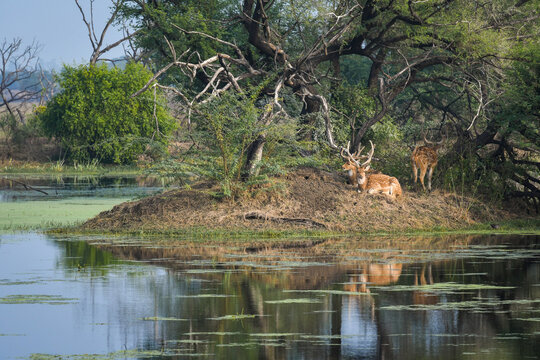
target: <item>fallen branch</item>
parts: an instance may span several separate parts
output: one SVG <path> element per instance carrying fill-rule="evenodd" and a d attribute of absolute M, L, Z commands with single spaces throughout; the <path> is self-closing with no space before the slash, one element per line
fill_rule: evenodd
<path fill-rule="evenodd" d="M 44 191 L 33 187 L 27 184 L 17 180 L 11 179 L 6 177 L 2 177 L 3 180 L 10 181 L 21 185 L 27 190 L 32 190 L 48 195 L 48 193 Z"/>
<path fill-rule="evenodd" d="M 304 218 L 297 218 L 279 217 L 275 217 L 264 213 L 256 212 L 250 212 L 243 215 L 243 219 L 255 219 L 268 221 L 281 222 L 287 222 L 292 223 L 305 224 L 317 227 L 327 228 L 328 226 L 326 224 L 315 221 L 310 219 Z"/>

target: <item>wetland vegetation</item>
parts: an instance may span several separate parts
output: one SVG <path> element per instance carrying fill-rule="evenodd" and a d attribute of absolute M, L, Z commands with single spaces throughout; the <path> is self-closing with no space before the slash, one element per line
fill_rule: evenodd
<path fill-rule="evenodd" d="M 65 65 L 56 75 L 40 71 L 37 43 L 24 47 L 21 39 L 3 40 L 0 44 L 0 338 L 1 356 L 11 359 L 119 359 L 180 358 L 257 359 L 309 358 L 326 359 L 484 359 L 538 358 L 540 353 L 540 177 L 539 96 L 540 61 L 538 2 L 525 0 L 343 1 L 240 1 L 163 1 L 113 0 L 109 24 L 126 24 L 126 38 L 108 46 L 96 40 L 105 36 L 95 31 L 91 0 L 87 9 L 76 0 L 93 48 L 88 65 Z M 123 44 L 127 56 L 122 59 L 106 59 L 107 49 Z"/>
<path fill-rule="evenodd" d="M 0 232 L 0 313 L 5 320 L 0 327 L 0 346 L 8 358 L 31 359 L 55 359 L 229 358 L 235 356 L 247 359 L 297 357 L 332 359 L 397 357 L 416 359 L 420 353 L 429 358 L 520 358 L 535 355 L 538 350 L 539 323 L 540 244 L 536 228 L 531 224 L 524 230 L 531 235 L 412 234 L 406 235 L 340 233 L 326 229 L 315 230 L 292 228 L 280 231 L 275 228 L 236 231 L 176 229 L 170 232 L 132 229 L 107 232 L 76 228 L 93 211 L 136 198 L 152 200 L 163 191 L 162 181 L 137 178 L 47 177 L 26 176 L 23 181 L 50 195 L 23 189 L 15 183 L 3 188 L 0 210 L 2 217 L 11 216 L 16 203 L 26 212 L 16 227 L 14 221 Z M 63 230 L 45 231 L 49 225 L 62 226 Z M 74 204 L 81 204 L 83 212 L 76 213 Z"/>
<path fill-rule="evenodd" d="M 57 235 L 25 232 L 0 235 L 0 266 L 3 276 L 0 286 L 0 311 L 3 315 L 0 342 L 7 358 L 50 359 L 57 357 L 68 359 L 167 358 L 197 357 L 258 359 L 297 356 L 326 359 L 349 358 L 395 358 L 416 359 L 420 355 L 438 359 L 473 358 L 520 358 L 537 356 L 539 331 L 539 240 L 537 236 L 508 236 L 370 237 L 325 238 L 315 244 L 309 239 L 296 239 L 297 248 L 278 247 L 279 241 L 265 240 L 276 245 L 247 252 L 252 240 L 191 242 L 166 238 L 149 240 L 135 236 Z M 49 331 L 52 322 L 56 331 Z"/>

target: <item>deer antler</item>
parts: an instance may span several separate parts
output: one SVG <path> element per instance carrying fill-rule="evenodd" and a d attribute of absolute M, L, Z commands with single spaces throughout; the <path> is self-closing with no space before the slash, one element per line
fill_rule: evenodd
<path fill-rule="evenodd" d="M 360 166 L 365 167 L 371 162 L 374 152 L 375 147 L 371 140 L 369 141 L 371 145 L 371 149 L 367 156 L 369 158 Z"/>
<path fill-rule="evenodd" d="M 373 154 L 375 151 L 375 144 L 374 146 L 370 139 L 369 142 L 371 145 L 371 149 L 368 154 L 367 157 L 368 159 L 361 165 L 362 167 L 366 167 L 371 161 L 372 156 L 373 158 Z"/>
<path fill-rule="evenodd" d="M 361 156 L 360 155 L 362 151 L 363 151 L 365 147 L 362 147 L 352 155 L 356 160 L 359 160 Z"/>
<path fill-rule="evenodd" d="M 446 137 L 447 136 L 443 135 L 441 140 L 437 142 L 429 141 L 426 138 L 425 134 L 423 135 L 423 139 L 425 143 L 425 144 L 430 145 L 442 145 L 446 139 Z"/>
<path fill-rule="evenodd" d="M 357 166 L 360 166 L 359 162 L 357 161 L 357 157 L 355 157 L 359 155 L 359 152 L 355 153 L 353 157 L 353 154 L 352 156 L 349 149 L 350 147 L 350 140 L 347 144 L 347 148 L 342 147 L 341 152 L 340 150 L 340 155 L 347 160 L 354 162 Z M 344 152 L 346 153 L 344 156 Z M 363 149 L 362 147 L 361 151 Z"/>

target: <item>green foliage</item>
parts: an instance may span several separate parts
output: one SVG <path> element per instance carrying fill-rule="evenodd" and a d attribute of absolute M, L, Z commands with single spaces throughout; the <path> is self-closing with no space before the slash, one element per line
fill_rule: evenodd
<path fill-rule="evenodd" d="M 38 117 L 33 114 L 27 118 L 24 124 L 17 120 L 15 116 L 6 113 L 0 116 L 0 134 L 9 149 L 13 146 L 18 147 L 23 146 L 27 139 L 32 138 L 39 137 L 44 135 Z"/>
<path fill-rule="evenodd" d="M 197 124 L 197 135 L 202 145 L 209 150 L 206 159 L 202 159 L 207 165 L 199 167 L 199 171 L 204 177 L 220 181 L 224 196 L 231 196 L 238 191 L 237 187 L 241 180 L 246 158 L 248 147 L 266 128 L 257 122 L 261 111 L 256 108 L 254 99 L 234 94 L 229 94 L 201 108 L 201 112 Z"/>
<path fill-rule="evenodd" d="M 58 139 L 72 161 L 86 162 L 95 158 L 104 163 L 129 163 L 134 161 L 137 155 L 143 152 L 151 138 L 159 143 L 166 144 L 166 136 L 173 128 L 173 121 L 167 112 L 162 96 L 158 92 L 155 103 L 152 91 L 147 91 L 135 98 L 129 96 L 143 87 L 150 79 L 152 74 L 140 64 L 128 63 L 124 69 L 108 68 L 105 64 L 94 66 L 64 67 L 58 78 L 62 91 L 51 100 L 40 117 L 47 135 Z"/>
<path fill-rule="evenodd" d="M 218 37 L 223 36 L 220 20 L 224 19 L 227 8 L 227 0 L 210 0 L 202 2 L 196 0 L 178 1 L 161 1 L 147 2 L 142 10 L 139 3 L 134 1 L 126 1 L 122 6 L 120 14 L 123 19 L 129 21 L 134 28 L 140 30 L 134 40 L 138 48 L 149 54 L 152 64 L 157 69 L 172 61 L 173 55 L 170 50 L 168 42 L 173 45 L 178 56 L 189 49 L 197 52 L 201 58 L 206 58 L 214 54 L 219 49 L 219 44 L 215 42 L 197 35 L 184 33 L 178 28 L 190 31 L 196 31 Z M 178 85 L 178 80 L 181 76 L 181 72 L 173 68 L 160 78 L 161 83 L 166 83 Z M 197 82 L 197 84 L 190 83 L 189 86 L 196 86 L 201 84 Z M 151 22 L 152 26 L 148 26 Z"/>
<path fill-rule="evenodd" d="M 514 50 L 514 56 L 522 60 L 513 62 L 507 74 L 507 81 L 505 84 L 505 92 L 502 102 L 502 110 L 498 117 L 498 121 L 504 133 L 509 134 L 514 131 L 518 133 L 523 137 L 522 141 L 529 142 L 526 145 L 539 149 L 540 139 L 539 127 L 540 115 L 540 42 L 536 40 L 521 45 Z"/>
<path fill-rule="evenodd" d="M 371 60 L 367 58 L 358 56 L 351 56 L 345 57 L 340 61 L 341 76 L 348 84 L 352 85 L 356 85 L 360 84 L 366 86 L 370 71 L 371 64 Z"/>
<path fill-rule="evenodd" d="M 260 118 L 265 108 L 260 109 L 257 105 L 257 92 L 261 88 L 253 90 L 252 94 L 225 94 L 211 102 L 198 108 L 192 135 L 197 144 L 181 154 L 179 159 L 167 159 L 152 167 L 149 172 L 179 179 L 182 183 L 187 183 L 194 178 L 200 178 L 210 180 L 220 184 L 221 189 L 217 196 L 234 197 L 242 193 L 250 186 L 266 182 L 268 173 L 276 174 L 282 171 L 278 160 L 279 156 L 266 157 L 258 165 L 257 174 L 246 178 L 246 172 L 245 168 L 247 157 L 248 148 L 261 134 L 265 136 L 265 144 L 269 149 L 269 153 L 275 155 L 279 147 L 276 143 L 284 138 L 285 126 L 275 125 L 268 126 L 261 123 Z"/>
<path fill-rule="evenodd" d="M 407 145 L 403 143 L 403 131 L 388 114 L 381 122 L 375 124 L 366 134 L 362 142 L 369 151 L 369 139 L 375 144 L 375 158 L 373 162 L 374 168 L 387 174 L 401 178 L 408 176 L 410 171 L 407 167 L 410 150 Z M 335 133 L 337 142 L 343 144 L 350 140 L 354 139 L 354 135 L 363 124 L 377 112 L 376 104 L 368 89 L 364 88 L 361 84 L 353 85 L 344 82 L 333 94 L 333 106 L 338 110 L 335 119 Z M 351 153 L 356 150 L 351 148 Z"/>
<path fill-rule="evenodd" d="M 493 173 L 489 172 L 485 162 L 484 162 L 471 151 L 460 154 L 456 154 L 450 155 L 446 158 L 441 159 L 438 166 L 439 170 L 439 181 L 445 189 L 464 196 L 470 196 L 474 197 L 480 193 L 491 194 L 491 200 L 501 200 L 503 193 L 502 189 L 503 185 Z"/>

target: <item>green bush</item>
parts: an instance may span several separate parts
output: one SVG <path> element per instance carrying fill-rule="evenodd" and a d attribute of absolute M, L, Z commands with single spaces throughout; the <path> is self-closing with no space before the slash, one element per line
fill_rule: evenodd
<path fill-rule="evenodd" d="M 139 64 L 128 63 L 124 70 L 117 67 L 110 68 L 105 65 L 71 67 L 66 65 L 58 77 L 62 91 L 52 99 L 40 117 L 46 134 L 59 140 L 69 159 L 78 162 L 96 159 L 105 163 L 129 163 L 134 161 L 139 154 L 143 153 L 150 139 L 166 145 L 166 135 L 172 131 L 174 122 L 167 112 L 162 95 L 158 91 L 155 102 L 151 89 L 134 98 L 129 97 L 144 86 L 152 77 L 152 73 Z"/>
<path fill-rule="evenodd" d="M 196 129 L 194 135 L 205 150 L 199 153 L 197 157 L 190 160 L 194 166 L 192 170 L 202 177 L 219 182 L 224 196 L 233 197 L 242 192 L 252 181 L 256 181 L 255 177 L 246 182 L 243 176 L 247 153 L 249 145 L 260 135 L 268 131 L 270 127 L 262 125 L 259 121 L 261 110 L 255 105 L 257 93 L 251 96 L 236 94 L 226 94 L 208 104 L 201 107 L 196 118 Z"/>
<path fill-rule="evenodd" d="M 210 180 L 220 185 L 220 190 L 213 195 L 220 197 L 234 198 L 264 187 L 258 186 L 268 182 L 268 176 L 282 173 L 290 160 L 298 157 L 294 149 L 296 126 L 292 122 L 276 121 L 268 125 L 261 122 L 261 113 L 269 109 L 258 96 L 262 87 L 251 88 L 249 93 L 225 93 L 206 104 L 199 106 L 193 116 L 193 123 L 189 138 L 183 139 L 187 142 L 195 141 L 188 150 L 181 151 L 176 159 L 169 158 L 155 164 L 147 172 L 174 179 L 185 185 L 196 179 Z M 246 167 L 248 148 L 262 134 L 265 138 L 263 157 L 252 174 L 248 175 Z"/>

